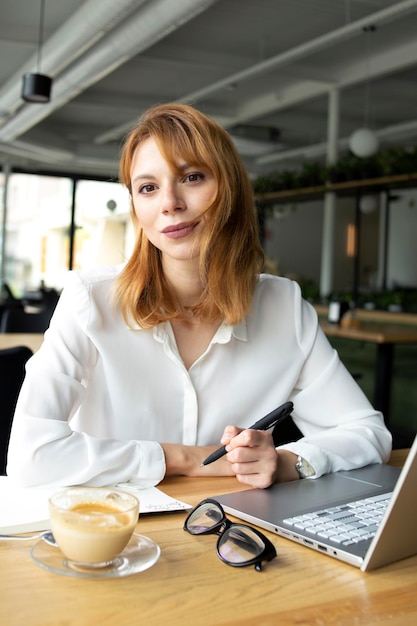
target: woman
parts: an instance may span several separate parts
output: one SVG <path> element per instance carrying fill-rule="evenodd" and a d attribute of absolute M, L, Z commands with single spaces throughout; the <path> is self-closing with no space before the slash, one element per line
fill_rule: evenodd
<path fill-rule="evenodd" d="M 101 485 L 129 481 L 155 485 L 166 475 L 235 475 L 239 481 L 258 487 L 387 460 L 392 442 L 380 413 L 374 411 L 320 330 L 314 309 L 302 299 L 298 285 L 286 279 L 259 274 L 263 262 L 250 181 L 228 134 L 211 119 L 187 105 L 169 104 L 151 107 L 128 136 L 121 155 L 120 178 L 129 190 L 137 237 L 133 253 L 125 266 L 70 273 L 42 346 L 29 363 L 16 411 L 9 448 L 8 473 L 25 485 L 48 483 Z M 294 401 L 294 421 L 304 436 L 299 441 L 275 448 L 270 432 L 248 430 L 248 426 L 287 400 Z M 227 444 L 228 455 L 209 465 L 201 466 L 202 460 L 220 444 Z"/>

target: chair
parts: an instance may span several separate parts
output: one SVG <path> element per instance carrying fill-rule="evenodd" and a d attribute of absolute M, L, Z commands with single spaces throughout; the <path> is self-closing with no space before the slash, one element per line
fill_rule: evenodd
<path fill-rule="evenodd" d="M 274 444 L 276 446 L 282 445 L 287 443 L 296 441 L 304 436 L 295 424 L 291 416 L 282 422 L 276 425 L 272 432 Z"/>
<path fill-rule="evenodd" d="M 32 350 L 25 346 L 17 346 L 12 348 L 0 349 L 0 475 L 5 475 L 7 452 L 10 433 L 16 403 L 25 374 L 25 365 L 27 361 L 33 354 Z"/>
<path fill-rule="evenodd" d="M 30 313 L 22 309 L 7 309 L 3 314 L 1 319 L 0 330 L 1 333 L 44 333 L 48 328 L 52 314 L 51 309 L 45 309 L 38 312 Z"/>
<path fill-rule="evenodd" d="M 23 308 L 23 304 L 19 301 L 4 300 L 0 300 L 0 326 L 2 318 L 6 311 L 11 310 L 18 309 L 22 310 Z"/>

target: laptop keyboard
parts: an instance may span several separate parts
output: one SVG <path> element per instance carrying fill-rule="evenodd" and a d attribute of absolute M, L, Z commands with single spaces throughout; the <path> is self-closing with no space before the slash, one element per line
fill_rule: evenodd
<path fill-rule="evenodd" d="M 348 546 L 373 537 L 384 514 L 392 493 L 387 493 L 380 495 L 351 502 L 344 505 L 337 506 L 289 518 L 283 520 L 284 524 L 296 530 L 302 531 L 306 530 L 314 535 L 319 539 L 328 539 L 341 545 Z"/>

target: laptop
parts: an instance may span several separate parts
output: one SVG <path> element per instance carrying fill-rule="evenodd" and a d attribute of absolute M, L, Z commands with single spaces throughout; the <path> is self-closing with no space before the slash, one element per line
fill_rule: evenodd
<path fill-rule="evenodd" d="M 212 497 L 222 504 L 225 511 L 241 519 L 359 568 L 363 571 L 368 571 L 413 555 L 417 554 L 417 509 L 415 501 L 417 490 L 417 435 L 402 470 L 385 464 L 374 464 L 355 470 L 335 472 L 316 479 L 307 479 L 274 485 L 267 489 L 253 489 Z"/>

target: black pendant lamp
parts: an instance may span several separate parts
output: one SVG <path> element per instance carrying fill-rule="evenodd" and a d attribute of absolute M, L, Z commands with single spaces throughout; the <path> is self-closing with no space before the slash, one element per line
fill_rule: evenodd
<path fill-rule="evenodd" d="M 44 17 L 44 0 L 41 0 L 40 11 L 39 39 L 38 46 L 37 73 L 27 73 L 23 75 L 22 97 L 26 102 L 35 103 L 45 103 L 49 102 L 50 98 L 52 83 L 52 78 L 46 75 L 40 73 L 41 55 L 43 39 Z"/>

